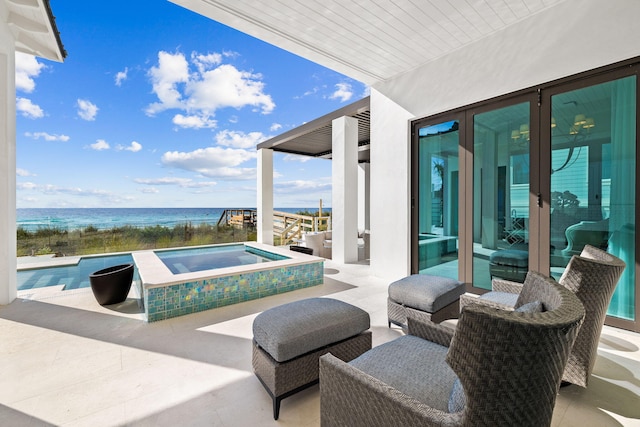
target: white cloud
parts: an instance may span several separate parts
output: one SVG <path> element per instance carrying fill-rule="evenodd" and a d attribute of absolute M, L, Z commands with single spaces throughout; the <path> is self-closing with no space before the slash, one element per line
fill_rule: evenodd
<path fill-rule="evenodd" d="M 203 74 L 208 69 L 213 66 L 218 65 L 222 63 L 222 55 L 218 53 L 211 53 L 206 55 L 200 54 L 193 52 L 191 55 L 191 60 L 193 64 L 197 67 L 200 74 Z"/>
<path fill-rule="evenodd" d="M 39 63 L 36 57 L 31 55 L 19 52 L 16 52 L 15 57 L 15 79 L 16 89 L 29 93 L 31 93 L 35 88 L 35 83 L 34 78 L 39 76 L 41 70 L 46 67 L 43 63 Z"/>
<path fill-rule="evenodd" d="M 278 123 L 273 123 L 270 128 L 270 131 L 273 132 L 280 130 L 282 127 L 282 125 Z"/>
<path fill-rule="evenodd" d="M 95 143 L 90 145 L 90 148 L 97 151 L 101 151 L 110 149 L 110 145 L 104 140 L 102 139 L 98 139 Z"/>
<path fill-rule="evenodd" d="M 303 95 L 294 96 L 294 99 L 301 99 L 305 97 L 310 96 L 317 93 L 321 89 L 318 87 L 314 87 L 314 88 L 307 91 L 302 94 Z"/>
<path fill-rule="evenodd" d="M 139 190 L 141 192 L 147 194 L 158 194 L 160 191 L 157 189 L 153 187 L 149 188 L 143 188 Z"/>
<path fill-rule="evenodd" d="M 250 105 L 260 109 L 263 114 L 269 114 L 275 107 L 270 95 L 263 93 L 264 84 L 261 80 L 261 75 L 239 70 L 229 64 L 223 64 L 216 68 L 202 73 L 198 78 L 189 82 L 188 87 L 189 98 L 187 102 L 187 108 L 213 112 L 220 108 L 230 107 L 239 108 Z"/>
<path fill-rule="evenodd" d="M 240 168 L 238 166 L 245 162 L 256 158 L 256 153 L 241 149 L 214 147 L 209 147 L 189 152 L 167 152 L 162 156 L 161 161 L 165 166 L 196 172 L 204 176 L 222 178 L 255 179 L 255 168 Z"/>
<path fill-rule="evenodd" d="M 26 190 L 37 191 L 44 194 L 51 195 L 67 195 L 85 197 L 97 197 L 103 200 L 108 200 L 113 203 L 120 203 L 128 200 L 129 196 L 125 196 L 105 190 L 93 189 L 85 189 L 78 187 L 61 187 L 51 184 L 37 184 L 29 182 L 15 184 L 18 190 Z"/>
<path fill-rule="evenodd" d="M 59 134 L 51 134 L 44 132 L 36 132 L 32 133 L 27 131 L 24 136 L 30 137 L 37 140 L 41 138 L 47 141 L 60 141 L 64 142 L 69 141 L 70 137 L 66 135 L 62 134 L 58 135 Z"/>
<path fill-rule="evenodd" d="M 148 179 L 140 178 L 134 179 L 134 182 L 141 184 L 148 185 L 178 186 L 184 188 L 204 188 L 211 187 L 217 185 L 217 183 L 213 181 L 194 181 L 188 178 L 168 177 L 161 177 L 163 178 Z"/>
<path fill-rule="evenodd" d="M 303 163 L 308 161 L 313 157 L 293 154 L 287 154 L 283 157 L 283 161 L 290 162 L 299 162 Z"/>
<path fill-rule="evenodd" d="M 142 145 L 136 141 L 132 141 L 129 146 L 125 146 L 119 145 L 116 146 L 116 150 L 120 151 L 124 150 L 133 152 L 137 152 L 142 150 Z"/>
<path fill-rule="evenodd" d="M 185 116 L 181 114 L 176 114 L 173 119 L 172 122 L 176 125 L 183 128 L 191 128 L 195 129 L 208 128 L 215 128 L 217 125 L 217 121 L 204 115 L 200 116 L 194 115 L 189 116 Z"/>
<path fill-rule="evenodd" d="M 96 116 L 99 109 L 96 105 L 87 100 L 79 99 L 77 101 L 78 111 L 78 115 L 83 119 L 89 121 L 94 121 Z"/>
<path fill-rule="evenodd" d="M 330 182 L 322 182 L 322 180 L 307 181 L 303 180 L 295 180 L 293 181 L 289 181 L 277 183 L 274 183 L 274 192 L 280 194 L 309 193 L 316 192 L 331 191 L 332 186 Z"/>
<path fill-rule="evenodd" d="M 242 149 L 254 148 L 259 143 L 269 138 L 269 137 L 259 132 L 254 132 L 246 133 L 239 131 L 222 130 L 216 135 L 215 139 L 218 145 L 236 148 L 244 148 Z"/>
<path fill-rule="evenodd" d="M 190 72 L 190 64 L 182 53 L 172 54 L 161 50 L 158 54 L 158 65 L 151 68 L 148 73 L 155 93 L 159 101 L 149 105 L 145 111 L 149 116 L 170 109 L 177 109 L 185 111 L 189 117 L 201 117 L 203 124 L 211 124 L 211 118 L 218 109 L 230 107 L 239 109 L 249 105 L 264 114 L 270 113 L 276 107 L 271 96 L 265 93 L 261 75 L 240 70 L 229 64 L 221 64 L 223 55 L 212 53 L 205 55 L 195 53 L 191 54 L 191 63 L 196 70 Z"/>
<path fill-rule="evenodd" d="M 21 177 L 38 176 L 34 174 L 25 169 L 17 168 L 16 171 L 16 175 Z"/>
<path fill-rule="evenodd" d="M 41 118 L 44 116 L 44 112 L 37 104 L 33 104 L 30 99 L 18 97 L 16 100 L 16 110 L 21 113 L 25 117 L 27 117 L 32 119 Z"/>
<path fill-rule="evenodd" d="M 122 82 L 126 80 L 127 80 L 128 74 L 128 67 L 127 68 L 126 66 L 124 70 L 117 73 L 115 77 L 115 85 L 117 86 L 121 86 Z"/>
<path fill-rule="evenodd" d="M 149 71 L 149 75 L 152 81 L 153 91 L 158 97 L 161 102 L 150 104 L 147 110 L 147 114 L 152 115 L 158 112 L 173 108 L 183 108 L 182 97 L 177 84 L 189 82 L 189 67 L 184 55 L 180 54 L 173 55 L 163 51 L 158 52 L 158 67 L 152 67 Z"/>
<path fill-rule="evenodd" d="M 166 177 L 161 178 L 149 179 L 140 178 L 134 179 L 134 182 L 141 184 L 150 185 L 175 185 L 182 186 L 192 181 L 192 180 L 188 178 Z"/>
<path fill-rule="evenodd" d="M 353 95 L 352 86 L 347 83 L 337 83 L 335 86 L 336 90 L 328 97 L 331 99 L 337 99 L 341 102 L 345 102 L 351 99 Z"/>
<path fill-rule="evenodd" d="M 217 182 L 213 181 L 201 181 L 197 182 L 192 182 L 185 186 L 188 188 L 206 188 L 211 187 L 217 185 Z"/>
<path fill-rule="evenodd" d="M 32 182 L 24 182 L 22 183 L 16 183 L 16 188 L 20 190 L 33 190 L 37 188 L 39 186 L 38 185 Z"/>

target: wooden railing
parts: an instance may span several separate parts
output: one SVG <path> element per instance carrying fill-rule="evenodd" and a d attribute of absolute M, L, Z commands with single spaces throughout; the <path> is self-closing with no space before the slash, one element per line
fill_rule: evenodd
<path fill-rule="evenodd" d="M 249 226 L 256 226 L 257 222 L 257 210 L 253 209 L 224 209 L 226 210 L 222 213 L 218 222 L 218 225 L 222 224 L 230 225 L 243 228 Z"/>
<path fill-rule="evenodd" d="M 302 235 L 307 232 L 323 231 L 330 228 L 331 216 L 321 216 L 323 217 L 293 214 L 279 211 L 273 211 L 274 224 L 273 228 L 275 237 L 279 238 L 279 245 L 288 245 L 302 239 Z"/>

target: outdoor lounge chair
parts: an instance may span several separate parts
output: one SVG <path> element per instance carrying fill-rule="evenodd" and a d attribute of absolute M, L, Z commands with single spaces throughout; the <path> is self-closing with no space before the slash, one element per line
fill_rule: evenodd
<path fill-rule="evenodd" d="M 318 232 L 316 233 L 308 233 L 304 235 L 305 246 L 309 248 L 313 249 L 313 255 L 320 257 L 327 257 L 325 248 L 324 244 L 325 238 L 325 232 Z"/>
<path fill-rule="evenodd" d="M 320 359 L 321 426 L 407 426 L 411 425 L 440 426 L 549 426 L 563 370 L 584 315 L 584 308 L 575 295 L 552 279 L 531 271 L 525 280 L 515 311 L 505 311 L 481 305 L 468 305 L 463 309 L 456 329 L 430 322 L 422 323 L 412 318 L 407 319 L 409 334 L 373 348 L 347 364 L 328 353 Z M 547 311 L 541 312 L 528 311 L 542 307 Z"/>
<path fill-rule="evenodd" d="M 586 387 L 596 359 L 598 343 L 608 307 L 617 283 L 625 268 L 626 264 L 618 258 L 602 250 L 590 245 L 585 245 L 579 257 L 575 255 L 571 258 L 563 274 L 559 280 L 559 283 L 576 294 L 585 307 L 586 316 L 582 327 L 571 352 L 563 377 L 564 382 Z M 523 285 L 519 283 L 495 279 L 492 282 L 492 291 L 484 294 L 478 298 L 465 295 L 461 296 L 460 303 L 461 308 L 470 303 L 475 304 L 481 303 L 504 309 L 513 309 Z"/>

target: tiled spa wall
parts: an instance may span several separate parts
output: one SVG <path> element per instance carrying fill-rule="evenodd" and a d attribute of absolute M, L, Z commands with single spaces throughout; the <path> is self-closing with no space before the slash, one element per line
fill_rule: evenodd
<path fill-rule="evenodd" d="M 147 321 L 152 322 L 220 307 L 318 285 L 323 283 L 324 262 L 320 261 L 312 263 L 238 274 L 229 276 L 199 280 L 165 286 L 144 289 L 144 305 Z"/>

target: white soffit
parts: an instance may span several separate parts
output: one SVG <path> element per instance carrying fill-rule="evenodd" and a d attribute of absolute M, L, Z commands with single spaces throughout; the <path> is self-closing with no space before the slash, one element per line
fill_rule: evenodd
<path fill-rule="evenodd" d="M 188 9 L 370 85 L 390 79 L 508 27 L 566 0 L 312 0 L 168 0 Z"/>
<path fill-rule="evenodd" d="M 7 24 L 14 37 L 16 51 L 22 52 L 58 62 L 63 62 L 66 53 L 62 44 L 48 0 L 0 0 L 0 16 Z"/>

